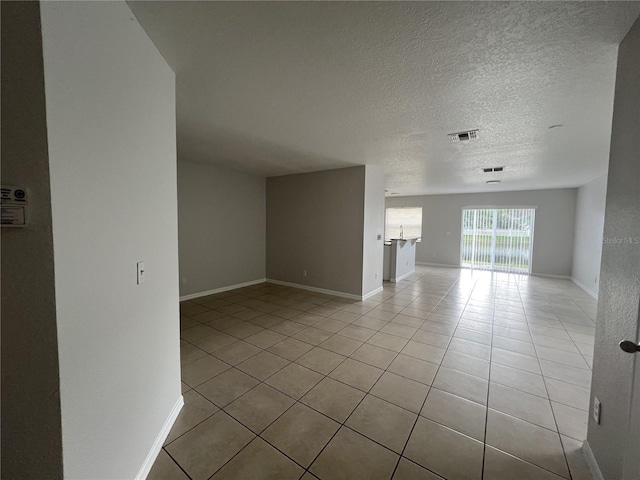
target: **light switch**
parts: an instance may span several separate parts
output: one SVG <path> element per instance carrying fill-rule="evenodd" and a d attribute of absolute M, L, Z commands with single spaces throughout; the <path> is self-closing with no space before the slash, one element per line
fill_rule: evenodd
<path fill-rule="evenodd" d="M 137 265 L 137 284 L 139 285 L 143 283 L 144 283 L 145 273 L 145 269 L 144 262 L 138 262 Z"/>

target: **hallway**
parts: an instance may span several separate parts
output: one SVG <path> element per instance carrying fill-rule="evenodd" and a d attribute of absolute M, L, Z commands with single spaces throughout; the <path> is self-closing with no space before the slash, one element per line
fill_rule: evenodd
<path fill-rule="evenodd" d="M 579 449 L 586 434 L 596 301 L 568 280 L 419 266 L 415 274 L 397 284 L 385 283 L 383 292 L 362 303 L 272 284 L 261 284 L 181 303 L 181 343 L 183 394 L 186 403 L 150 474 L 149 479 L 246 479 L 250 478 L 295 479 L 536 479 L 591 479 Z"/>

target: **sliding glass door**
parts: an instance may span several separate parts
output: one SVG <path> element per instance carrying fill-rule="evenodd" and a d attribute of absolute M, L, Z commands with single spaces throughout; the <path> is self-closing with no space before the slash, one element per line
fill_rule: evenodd
<path fill-rule="evenodd" d="M 535 209 L 515 208 L 500 209 L 480 208 L 462 209 L 461 267 L 527 274 L 531 272 L 531 260 L 535 214 Z"/>

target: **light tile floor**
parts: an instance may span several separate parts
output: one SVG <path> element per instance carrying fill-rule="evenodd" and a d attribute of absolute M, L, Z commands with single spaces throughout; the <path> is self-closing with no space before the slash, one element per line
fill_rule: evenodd
<path fill-rule="evenodd" d="M 396 284 L 385 284 L 383 292 L 365 301 L 354 301 L 266 283 L 181 303 L 181 345 L 184 406 L 150 474 L 149 479 L 392 479 L 591 479 L 579 447 L 586 436 L 596 302 L 570 281 L 465 270 L 419 267 L 414 275 Z"/>

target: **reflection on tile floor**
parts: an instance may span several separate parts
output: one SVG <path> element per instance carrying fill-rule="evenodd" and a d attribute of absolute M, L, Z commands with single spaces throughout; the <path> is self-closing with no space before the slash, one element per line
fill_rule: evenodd
<path fill-rule="evenodd" d="M 414 275 L 396 284 L 385 283 L 384 291 L 365 301 L 354 301 L 271 284 L 262 284 L 191 300 L 181 304 L 181 343 L 184 407 L 148 478 L 153 479 L 435 479 L 591 479 L 579 449 L 586 435 L 596 302 L 570 281 L 465 270 L 419 267 Z"/>

